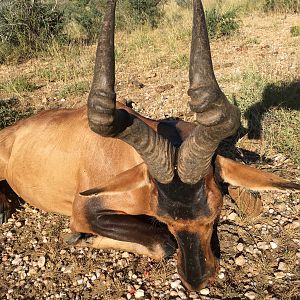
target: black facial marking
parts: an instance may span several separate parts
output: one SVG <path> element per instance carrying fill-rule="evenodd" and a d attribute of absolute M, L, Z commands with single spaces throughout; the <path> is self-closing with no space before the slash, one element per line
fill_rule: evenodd
<path fill-rule="evenodd" d="M 191 233 L 186 231 L 182 231 L 177 233 L 176 234 L 176 238 L 178 242 L 178 246 L 180 250 L 182 257 L 181 264 L 179 267 L 182 274 L 187 282 L 196 290 L 202 281 L 205 274 L 205 257 L 202 251 L 199 237 L 195 233 Z"/>
<path fill-rule="evenodd" d="M 168 121 L 163 121 L 159 122 L 157 130 L 158 134 L 169 140 L 173 146 L 178 147 L 182 144 L 182 140 L 178 131 L 176 127 L 176 125 L 178 122 L 179 121 L 175 121 L 167 120 Z"/>
<path fill-rule="evenodd" d="M 121 241 L 137 243 L 145 246 L 151 250 L 158 244 L 165 250 L 165 255 L 168 256 L 173 254 L 177 248 L 177 244 L 175 239 L 168 229 L 166 225 L 158 221 L 154 218 L 144 215 L 135 215 L 118 214 L 114 211 L 105 209 L 101 204 L 99 197 L 90 199 L 86 207 L 85 215 L 93 232 L 94 232 L 102 236 Z"/>
<path fill-rule="evenodd" d="M 215 181 L 220 190 L 222 194 L 223 195 L 228 194 L 228 184 L 225 182 L 224 181 L 220 174 L 221 174 L 221 168 L 219 164 L 218 164 L 216 160 L 216 156 L 215 154 L 212 160 L 213 164 L 212 162 L 214 177 Z"/>
<path fill-rule="evenodd" d="M 161 215 L 167 215 L 175 219 L 191 220 L 196 219 L 201 216 L 207 216 L 211 213 L 207 203 L 207 196 L 205 190 L 204 180 L 200 180 L 197 184 L 188 184 L 182 182 L 176 173 L 171 183 L 165 184 L 160 183 L 156 181 L 156 185 L 158 193 L 158 205 L 159 209 L 158 214 Z"/>

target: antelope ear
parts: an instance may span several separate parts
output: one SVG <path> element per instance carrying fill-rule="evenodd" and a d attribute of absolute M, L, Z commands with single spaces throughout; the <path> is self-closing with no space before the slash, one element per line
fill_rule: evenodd
<path fill-rule="evenodd" d="M 249 166 L 248 165 L 244 165 L 230 159 L 218 155 L 216 158 L 216 168 L 219 174 L 223 181 L 233 186 L 243 187 L 247 189 L 258 191 L 265 190 L 300 190 L 300 184 L 289 181 L 278 176 Z"/>
<path fill-rule="evenodd" d="M 126 192 L 138 189 L 145 186 L 145 184 L 150 183 L 149 180 L 148 170 L 145 162 L 138 165 L 117 175 L 108 181 L 105 185 L 97 187 L 81 192 L 80 195 L 85 196 L 92 196 L 97 195 L 101 193 L 101 195 L 108 194 L 113 194 L 122 192 Z"/>

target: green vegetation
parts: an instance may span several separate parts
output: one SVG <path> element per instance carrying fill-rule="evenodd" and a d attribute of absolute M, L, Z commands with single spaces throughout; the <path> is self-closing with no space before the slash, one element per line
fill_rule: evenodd
<path fill-rule="evenodd" d="M 29 116 L 33 113 L 33 109 L 29 108 L 23 108 L 20 104 L 20 103 L 17 99 L 11 98 L 13 99 L 5 100 L 0 100 L 0 129 L 10 125 L 21 119 Z"/>
<path fill-rule="evenodd" d="M 40 0 L 35 1 L 27 0 L 3 0 L 0 7 L 0 63 L 8 61 L 18 61 L 23 58 L 29 58 L 35 53 L 44 49 L 54 36 L 58 36 L 62 31 L 63 27 L 63 15 L 51 4 L 41 2 Z"/>
<path fill-rule="evenodd" d="M 80 82 L 76 82 L 72 84 L 65 86 L 59 93 L 59 97 L 64 98 L 68 97 L 69 96 L 76 95 L 76 96 L 84 94 L 89 91 L 90 85 L 91 84 L 87 81 L 84 81 Z"/>
<path fill-rule="evenodd" d="M 286 12 L 295 13 L 300 12 L 300 1 L 298 0 L 265 0 L 264 9 L 267 12 L 271 11 L 272 12 L 281 12 L 288 13 Z"/>
<path fill-rule="evenodd" d="M 51 48 L 53 41 L 62 45 L 72 43 L 94 43 L 98 32 L 101 27 L 101 22 L 106 1 L 104 0 L 70 0 L 59 2 L 52 0 L 45 1 L 39 0 L 3 0 L 0 7 L 0 63 L 11 62 L 18 62 L 32 57 L 41 52 L 46 52 Z M 157 26 L 163 15 L 162 8 L 164 1 L 148 0 L 127 0 L 123 1 L 119 1 L 117 8 L 117 25 L 118 29 L 130 31 L 138 25 L 148 23 L 152 28 Z"/>
<path fill-rule="evenodd" d="M 290 32 L 293 37 L 299 36 L 300 34 L 300 27 L 299 25 L 297 26 L 293 26 L 290 28 Z"/>
<path fill-rule="evenodd" d="M 24 76 L 20 76 L 13 79 L 1 82 L 0 83 L 0 91 L 3 91 L 9 93 L 15 93 L 28 92 L 32 92 L 38 88 L 38 86 L 30 81 L 29 79 Z"/>
<path fill-rule="evenodd" d="M 215 8 L 208 10 L 206 13 L 206 19 L 208 31 L 210 38 L 218 38 L 224 36 L 230 36 L 238 30 L 239 26 L 239 22 L 237 14 L 237 10 L 232 9 L 227 11 L 223 13 L 219 8 Z"/>

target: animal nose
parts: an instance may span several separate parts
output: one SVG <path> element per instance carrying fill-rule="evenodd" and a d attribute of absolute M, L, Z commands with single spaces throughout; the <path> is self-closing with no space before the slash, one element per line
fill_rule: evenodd
<path fill-rule="evenodd" d="M 204 287 L 210 279 L 214 278 L 214 277 L 218 263 L 216 259 L 211 250 L 210 243 L 204 246 L 201 242 L 199 235 L 189 232 L 186 231 L 182 232 L 177 232 L 176 237 L 179 246 L 178 261 L 178 272 L 184 284 L 188 289 L 193 290 L 198 290 Z"/>
<path fill-rule="evenodd" d="M 215 279 L 216 272 L 218 264 L 216 260 L 213 265 L 214 266 L 208 266 L 203 269 L 189 268 L 189 270 L 183 270 L 181 266 L 178 266 L 178 272 L 182 281 L 184 286 L 189 290 L 198 291 L 202 289 L 208 285 L 209 283 L 213 283 Z"/>

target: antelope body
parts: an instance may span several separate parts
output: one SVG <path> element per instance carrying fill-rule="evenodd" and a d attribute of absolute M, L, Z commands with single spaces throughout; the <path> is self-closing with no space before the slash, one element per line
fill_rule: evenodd
<path fill-rule="evenodd" d="M 194 19 L 190 68 L 190 83 L 191 109 L 197 114 L 197 124 L 180 121 L 173 122 L 149 120 L 139 115 L 129 108 L 117 102 L 114 90 L 115 79 L 114 40 L 114 17 L 116 0 L 109 0 L 98 45 L 93 82 L 87 107 L 75 110 L 59 110 L 44 112 L 0 131 L 0 180 L 6 180 L 16 193 L 31 205 L 48 211 L 57 212 L 71 217 L 71 228 L 74 233 L 86 233 L 94 236 L 86 239 L 79 239 L 80 235 L 74 235 L 73 243 L 101 248 L 116 248 L 148 255 L 157 259 L 173 254 L 178 247 L 178 271 L 184 284 L 190 289 L 199 290 L 215 275 L 218 263 L 212 237 L 222 206 L 220 183 L 257 190 L 268 189 L 300 189 L 300 185 L 263 172 L 214 154 L 220 142 L 225 138 L 235 133 L 239 126 L 240 111 L 226 100 L 214 76 L 202 4 L 200 0 L 194 0 Z"/>

